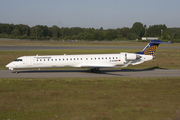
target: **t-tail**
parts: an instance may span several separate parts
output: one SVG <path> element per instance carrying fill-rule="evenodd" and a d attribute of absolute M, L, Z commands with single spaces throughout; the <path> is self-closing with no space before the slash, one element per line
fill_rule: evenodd
<path fill-rule="evenodd" d="M 140 52 L 136 52 L 136 54 L 138 54 L 149 55 L 154 56 L 154 54 L 157 49 L 160 43 L 161 45 L 161 43 L 172 44 L 169 42 L 165 42 L 158 40 L 151 40 L 145 48 Z"/>

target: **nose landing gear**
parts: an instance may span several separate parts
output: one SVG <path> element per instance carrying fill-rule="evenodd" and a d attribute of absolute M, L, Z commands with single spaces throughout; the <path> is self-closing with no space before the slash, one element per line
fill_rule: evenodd
<path fill-rule="evenodd" d="M 16 74 L 18 74 L 18 71 L 15 69 L 14 69 Z"/>

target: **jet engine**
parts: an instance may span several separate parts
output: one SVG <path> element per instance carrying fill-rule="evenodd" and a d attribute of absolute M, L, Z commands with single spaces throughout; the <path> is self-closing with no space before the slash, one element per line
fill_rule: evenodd
<path fill-rule="evenodd" d="M 130 53 L 126 53 L 125 55 L 125 59 L 128 60 L 134 60 L 142 58 L 141 57 L 141 56 L 136 54 Z"/>

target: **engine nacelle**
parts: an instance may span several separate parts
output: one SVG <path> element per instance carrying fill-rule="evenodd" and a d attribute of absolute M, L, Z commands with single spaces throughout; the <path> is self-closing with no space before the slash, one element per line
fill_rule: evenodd
<path fill-rule="evenodd" d="M 136 54 L 131 53 L 127 53 L 126 55 L 125 53 L 125 59 L 128 60 L 133 60 L 140 59 L 142 57 Z"/>

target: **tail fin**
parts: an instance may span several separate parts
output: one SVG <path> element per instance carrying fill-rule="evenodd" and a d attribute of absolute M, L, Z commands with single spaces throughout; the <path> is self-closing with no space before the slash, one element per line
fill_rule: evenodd
<path fill-rule="evenodd" d="M 153 56 L 159 45 L 159 44 L 164 43 L 168 43 L 168 44 L 171 42 L 165 42 L 158 40 L 151 40 L 145 48 L 140 52 L 136 52 L 136 54 L 141 54 L 148 55 L 152 55 Z"/>

